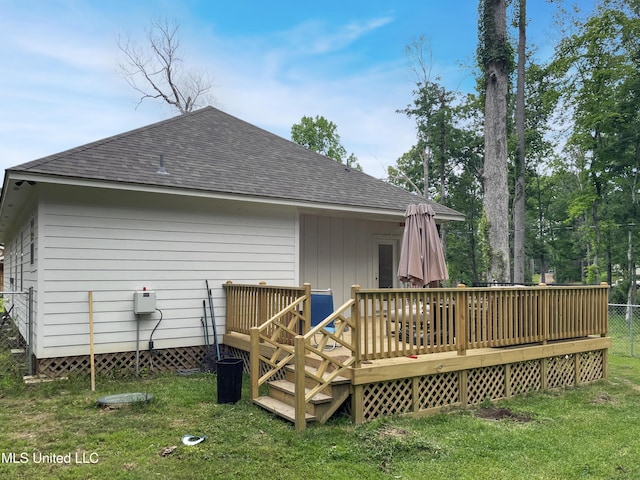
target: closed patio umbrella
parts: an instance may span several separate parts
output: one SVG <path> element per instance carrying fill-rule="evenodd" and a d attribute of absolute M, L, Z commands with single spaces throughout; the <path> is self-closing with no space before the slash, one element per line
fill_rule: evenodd
<path fill-rule="evenodd" d="M 448 272 L 435 221 L 435 214 L 431 206 L 424 203 L 416 205 L 408 205 L 405 214 L 405 226 L 401 248 L 399 266 L 397 276 L 400 281 L 407 282 L 417 287 L 423 287 L 434 281 L 444 280 L 448 279 Z"/>

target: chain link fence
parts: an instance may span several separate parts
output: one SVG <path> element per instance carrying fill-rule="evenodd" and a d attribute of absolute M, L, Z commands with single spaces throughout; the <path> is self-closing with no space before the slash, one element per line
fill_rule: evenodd
<path fill-rule="evenodd" d="M 612 339 L 612 346 L 609 352 L 610 354 L 624 356 L 640 356 L 640 305 L 613 304 L 609 304 L 609 326 L 608 331 L 609 335 Z"/>
<path fill-rule="evenodd" d="M 0 314 L 0 388 L 6 383 L 16 379 L 21 379 L 25 375 L 33 374 L 32 353 L 32 324 L 33 320 L 32 311 L 32 290 L 26 292 L 0 292 L 2 303 Z"/>

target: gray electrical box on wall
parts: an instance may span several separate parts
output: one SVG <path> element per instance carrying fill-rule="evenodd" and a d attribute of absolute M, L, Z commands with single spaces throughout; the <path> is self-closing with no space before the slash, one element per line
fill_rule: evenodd
<path fill-rule="evenodd" d="M 155 291 L 150 291 L 145 290 L 134 292 L 134 314 L 150 314 L 156 312 L 156 295 Z"/>

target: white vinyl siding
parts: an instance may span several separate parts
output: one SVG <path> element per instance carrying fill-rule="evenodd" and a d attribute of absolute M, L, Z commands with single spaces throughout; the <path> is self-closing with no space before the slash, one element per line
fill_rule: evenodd
<path fill-rule="evenodd" d="M 403 233 L 403 226 L 394 222 L 384 222 L 347 217 L 342 218 L 304 214 L 300 218 L 301 230 L 301 277 L 303 282 L 309 282 L 313 288 L 325 289 L 330 288 L 334 291 L 334 306 L 339 306 L 350 297 L 350 286 L 357 284 L 364 288 L 373 288 L 372 259 L 376 258 L 374 254 L 375 239 L 384 238 L 395 239 Z"/>
<path fill-rule="evenodd" d="M 78 188 L 72 196 L 49 195 L 41 213 L 42 304 L 45 317 L 42 343 L 36 354 L 40 358 L 84 354 L 89 352 L 88 292 L 92 290 L 95 352 L 100 353 L 136 350 L 136 317 L 133 311 L 133 292 L 145 288 L 156 292 L 157 308 L 162 311 L 163 318 L 153 337 L 156 349 L 204 344 L 201 319 L 204 315 L 202 301 L 207 299 L 205 278 L 213 290 L 216 321 L 219 336 L 223 333 L 225 301 L 222 284 L 229 280 L 235 283 L 256 283 L 264 280 L 271 284 L 294 285 L 297 280 L 297 215 L 293 209 L 246 206 L 226 202 L 200 199 L 197 204 L 193 200 L 148 194 L 96 192 Z M 146 349 L 151 332 L 159 321 L 160 313 L 140 316 L 140 349 Z M 78 196 L 86 198 L 87 202 L 78 201 Z"/>

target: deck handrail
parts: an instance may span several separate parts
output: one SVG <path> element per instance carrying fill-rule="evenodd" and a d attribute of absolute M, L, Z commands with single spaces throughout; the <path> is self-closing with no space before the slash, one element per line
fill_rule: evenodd
<path fill-rule="evenodd" d="M 304 285 L 299 287 L 268 285 L 264 281 L 257 285 L 253 284 L 237 284 L 227 281 L 223 286 L 226 298 L 226 323 L 225 329 L 226 333 L 234 332 L 249 335 L 251 328 L 263 325 L 267 320 L 301 297 L 307 295 Z M 308 329 L 308 321 L 304 328 Z"/>
<path fill-rule="evenodd" d="M 351 339 L 358 336 L 353 334 L 347 338 L 343 333 L 349 328 L 355 331 L 357 327 L 354 321 L 355 299 L 350 299 L 315 326 L 309 329 L 311 288 L 309 284 L 304 284 L 305 295 L 295 299 L 260 325 L 250 327 L 250 388 L 252 400 L 258 398 L 260 386 L 276 376 L 288 365 L 293 364 L 295 368 L 295 421 L 297 430 L 304 429 L 306 425 L 305 413 L 307 404 L 319 393 L 326 389 L 335 379 L 343 375 L 355 363 L 357 350 Z M 328 354 L 326 348 L 330 340 L 352 352 L 345 357 L 337 358 Z M 315 370 L 306 368 L 306 357 L 315 357 L 317 364 Z M 306 378 L 314 380 L 316 385 L 307 390 L 306 385 Z M 259 291 L 266 285 L 260 285 L 248 290 Z M 335 325 L 335 331 L 330 331 L 327 327 L 331 324 Z M 262 345 L 271 348 L 261 349 Z"/>
<path fill-rule="evenodd" d="M 259 394 L 259 387 L 275 376 L 294 360 L 294 339 L 303 331 L 308 330 L 310 315 L 310 284 L 304 284 L 305 295 L 296 299 L 276 313 L 264 323 L 250 328 L 250 366 L 251 400 L 257 398 Z M 261 345 L 271 346 L 273 349 L 267 349 L 268 353 L 262 354 Z M 265 366 L 265 373 L 261 375 L 261 365 Z"/>
<path fill-rule="evenodd" d="M 356 348 L 353 342 L 353 333 L 348 341 L 343 334 L 347 328 L 356 329 L 353 312 L 356 301 L 352 298 L 339 307 L 304 335 L 300 335 L 295 338 L 295 362 L 295 426 L 297 430 L 303 430 L 306 425 L 305 413 L 307 404 L 311 402 L 315 395 L 322 392 L 336 379 L 344 374 L 356 361 Z M 330 356 L 326 350 L 329 341 L 335 341 L 337 345 L 344 347 L 350 352 L 345 358 Z M 306 367 L 306 359 L 309 355 L 318 358 L 318 363 L 315 371 Z M 311 379 L 315 385 L 307 389 L 307 378 Z M 326 328 L 333 323 L 335 327 L 335 332 L 330 331 Z M 344 314 L 350 310 L 350 317 Z M 319 340 L 315 343 L 319 335 Z"/>
<path fill-rule="evenodd" d="M 508 346 L 584 337 L 591 335 L 607 336 L 607 323 L 608 285 L 604 283 L 599 285 L 550 287 L 543 284 L 533 287 L 467 287 L 461 284 L 457 288 L 401 289 L 356 289 L 357 314 L 362 317 L 359 342 L 363 352 L 356 361 L 361 361 L 449 351 L 456 351 L 463 356 L 468 349 Z"/>

